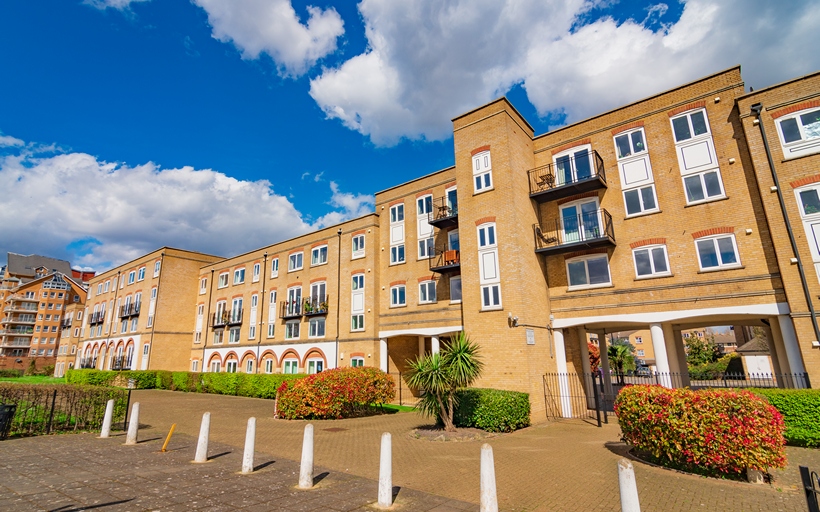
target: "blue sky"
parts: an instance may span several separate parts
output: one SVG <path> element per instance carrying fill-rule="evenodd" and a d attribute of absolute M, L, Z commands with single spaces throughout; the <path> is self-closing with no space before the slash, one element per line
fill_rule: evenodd
<path fill-rule="evenodd" d="M 760 87 L 819 69 L 817 2 L 782 1 L 774 8 L 763 0 L 694 0 L 664 3 L 635 1 L 453 0 L 314 2 L 279 0 L 11 0 L 0 3 L 0 181 L 6 205 L 0 212 L 0 264 L 8 251 L 67 258 L 76 266 L 103 270 L 165 244 L 229 256 L 371 211 L 374 192 L 453 164 L 450 118 L 505 93 L 539 133 L 739 63 L 748 85 Z"/>

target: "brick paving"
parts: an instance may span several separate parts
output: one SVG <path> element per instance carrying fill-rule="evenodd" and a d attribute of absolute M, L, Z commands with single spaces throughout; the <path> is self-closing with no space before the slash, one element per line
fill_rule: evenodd
<path fill-rule="evenodd" d="M 138 500 L 117 505 L 115 510 L 139 510 L 143 507 L 170 510 L 192 503 L 181 496 L 195 496 L 202 508 L 245 509 L 307 510 L 371 508 L 376 496 L 380 434 L 387 431 L 393 433 L 393 485 L 400 488 L 394 508 L 402 510 L 451 510 L 476 509 L 479 492 L 479 455 L 482 442 L 493 445 L 501 510 L 619 510 L 616 461 L 626 452 L 614 423 L 600 428 L 580 421 L 545 423 L 511 434 L 501 435 L 480 441 L 438 442 L 417 439 L 409 435 L 413 428 L 430 423 L 413 412 L 337 421 L 315 421 L 315 463 L 329 473 L 306 499 L 304 491 L 295 491 L 304 421 L 273 420 L 271 401 L 212 395 L 187 394 L 153 390 L 133 392 L 133 400 L 141 402 L 141 439 L 154 439 L 135 448 L 121 446 L 119 441 L 94 439 L 92 435 L 62 436 L 0 442 L 0 467 L 21 479 L 0 480 L 0 509 L 7 509 L 9 492 L 32 490 L 20 463 L 8 462 L 19 445 L 31 464 L 49 454 L 51 443 L 62 448 L 65 439 L 79 439 L 78 446 L 92 454 L 77 474 L 98 472 L 89 480 L 116 499 L 126 499 L 129 490 L 136 492 L 157 489 L 146 507 Z M 805 511 L 804 497 L 798 490 L 798 463 L 820 469 L 820 451 L 788 447 L 789 467 L 776 473 L 773 485 L 757 485 L 704 478 L 634 463 L 643 511 L 735 510 L 754 511 Z M 246 421 L 249 416 L 257 417 L 257 465 L 271 459 L 276 462 L 249 477 L 234 474 L 240 469 Z M 201 417 L 204 411 L 211 411 L 211 455 L 230 452 L 204 465 L 191 465 Z M 178 423 L 171 454 L 156 454 L 171 423 Z M 134 453 L 141 462 L 116 466 L 109 477 L 104 469 Z M 59 457 L 52 466 L 40 464 L 38 471 L 66 472 Z M 132 471 L 137 482 L 145 481 L 146 487 L 129 484 Z M 81 487 L 72 471 L 71 481 L 75 487 Z M 271 495 L 266 503 L 259 498 Z"/>

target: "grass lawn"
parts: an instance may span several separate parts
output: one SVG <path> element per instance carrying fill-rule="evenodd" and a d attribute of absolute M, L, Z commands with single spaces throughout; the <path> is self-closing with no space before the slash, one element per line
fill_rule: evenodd
<path fill-rule="evenodd" d="M 11 382 L 25 384 L 62 384 L 66 383 L 65 377 L 58 378 L 47 376 L 22 376 L 24 377 L 10 378 L 0 378 L 0 382 Z"/>
<path fill-rule="evenodd" d="M 387 404 L 380 406 L 384 409 L 389 412 L 411 412 L 415 410 L 414 407 L 391 404 Z"/>

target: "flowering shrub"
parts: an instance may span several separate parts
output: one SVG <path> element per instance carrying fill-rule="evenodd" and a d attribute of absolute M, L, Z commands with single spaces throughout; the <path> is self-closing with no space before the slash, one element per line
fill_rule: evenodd
<path fill-rule="evenodd" d="M 378 369 L 369 367 L 357 367 L 328 370 L 292 382 L 284 381 L 279 389 L 278 410 L 280 416 L 286 419 L 337 419 L 364 414 L 368 410 L 370 405 L 388 403 L 395 397 L 395 384 L 391 377 Z"/>
<path fill-rule="evenodd" d="M 785 466 L 784 439 L 784 422 L 781 414 L 764 400 L 747 391 L 670 389 L 659 386 L 627 386 L 618 395 L 615 406 L 624 441 L 638 449 L 647 452 L 660 464 L 708 475 L 739 475 L 747 469 L 765 470 Z"/>

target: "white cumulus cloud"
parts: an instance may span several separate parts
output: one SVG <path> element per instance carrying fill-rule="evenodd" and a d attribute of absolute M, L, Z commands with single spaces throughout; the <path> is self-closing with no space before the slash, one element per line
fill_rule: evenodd
<path fill-rule="evenodd" d="M 132 3 L 136 3 L 149 1 L 151 0 L 84 0 L 83 3 L 98 9 L 103 10 L 111 8 L 122 11 L 128 10 Z"/>
<path fill-rule="evenodd" d="M 358 194 L 341 192 L 337 183 L 331 180 L 330 185 L 332 193 L 331 199 L 328 204 L 337 210 L 328 213 L 317 219 L 314 225 L 320 228 L 332 225 L 350 219 L 359 217 L 373 212 L 375 205 L 375 196 L 367 194 Z"/>
<path fill-rule="evenodd" d="M 306 24 L 301 23 L 290 0 L 192 0 L 207 12 L 212 31 L 213 37 L 223 42 L 232 42 L 242 53 L 243 58 L 256 59 L 264 52 L 270 56 L 277 65 L 282 76 L 297 77 L 307 72 L 317 61 L 336 50 L 337 40 L 344 32 L 344 24 L 340 15 L 332 7 L 324 10 L 313 6 L 307 6 L 308 19 Z"/>
<path fill-rule="evenodd" d="M 393 145 L 403 138 L 441 140 L 451 135 L 451 118 L 493 99 L 520 83 L 540 115 L 574 121 L 740 63 L 746 80 L 756 88 L 820 69 L 817 29 L 820 24 L 820 3 L 792 0 L 773 3 L 766 0 L 686 0 L 680 20 L 664 24 L 665 4 L 650 5 L 643 20 L 618 23 L 608 16 L 577 26 L 596 4 L 586 0 L 420 0 L 409 2 L 386 0 L 362 0 L 358 8 L 364 20 L 368 47 L 365 52 L 323 72 L 311 81 L 310 93 L 326 115 L 367 136 L 378 145 Z"/>
<path fill-rule="evenodd" d="M 73 265 L 103 270 L 165 245 L 225 256 L 230 256 L 260 247 L 365 213 L 362 204 L 372 204 L 372 196 L 361 196 L 342 192 L 333 184 L 326 214 L 317 222 L 309 223 L 286 197 L 276 194 L 268 180 L 242 181 L 213 170 L 188 167 L 163 169 L 152 163 L 134 166 L 104 162 L 91 155 L 77 152 L 52 152 L 45 156 L 41 150 L 13 149 L 0 154 L 0 187 L 4 192 L 4 204 L 0 211 L 0 252 L 35 253 L 69 259 Z"/>

